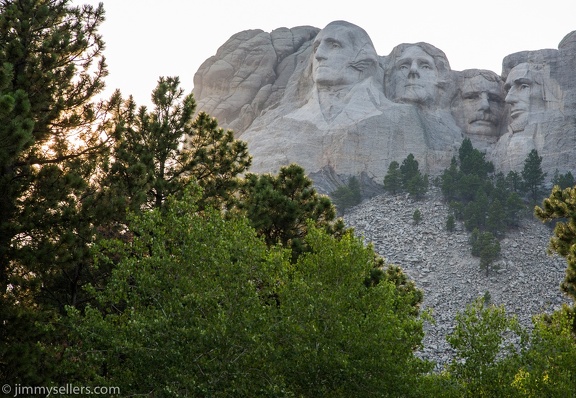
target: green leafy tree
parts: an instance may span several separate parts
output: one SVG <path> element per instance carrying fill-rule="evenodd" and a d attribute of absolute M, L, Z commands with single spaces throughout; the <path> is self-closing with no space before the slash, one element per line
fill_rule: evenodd
<path fill-rule="evenodd" d="M 167 199 L 163 209 L 156 209 L 132 218 L 129 226 L 134 236 L 133 241 L 110 240 L 101 242 L 97 251 L 100 264 L 109 262 L 115 265 L 110 281 L 103 290 L 92 289 L 97 305 L 88 306 L 83 314 L 70 307 L 70 324 L 74 332 L 70 337 L 82 342 L 68 349 L 67 371 L 81 384 L 90 385 L 118 386 L 124 395 L 191 396 L 243 396 L 272 395 L 283 388 L 283 381 L 270 365 L 271 345 L 270 329 L 273 325 L 275 307 L 271 287 L 281 280 L 285 255 L 281 252 L 269 252 L 246 220 L 233 218 L 225 221 L 219 212 L 210 210 L 199 212 L 196 202 L 201 200 L 199 192 L 192 195 L 185 192 L 181 201 Z"/>
<path fill-rule="evenodd" d="M 110 281 L 103 290 L 93 289 L 99 307 L 88 306 L 83 313 L 70 307 L 72 337 L 83 343 L 71 346 L 67 352 L 67 367 L 75 382 L 87 386 L 119 386 L 124 395 L 189 396 L 326 396 L 345 397 L 365 395 L 416 396 L 419 387 L 418 379 L 431 368 L 413 354 L 423 338 L 422 321 L 415 315 L 413 306 L 415 289 L 400 290 L 409 285 L 397 278 L 398 283 L 385 279 L 370 287 L 364 283 L 373 270 L 375 252 L 350 231 L 338 239 L 311 225 L 306 237 L 310 251 L 291 264 L 289 251 L 266 246 L 245 219 L 224 216 L 213 211 L 198 212 L 195 203 L 200 197 L 186 195 L 180 200 L 167 199 L 163 211 L 156 209 L 132 219 L 130 226 L 136 238 L 128 243 L 116 240 L 102 242 L 97 250 L 99 261 L 117 263 Z"/>
<path fill-rule="evenodd" d="M 478 298 L 463 311 L 456 315 L 456 326 L 453 332 L 446 338 L 456 353 L 455 359 L 448 366 L 449 377 L 457 382 L 456 392 L 459 397 L 495 397 L 514 396 L 514 390 L 512 386 L 514 373 L 509 369 L 515 365 L 510 363 L 509 358 L 516 358 L 517 350 L 508 338 L 512 334 L 523 336 L 523 331 L 514 317 L 508 317 L 503 306 L 485 305 L 483 298 Z"/>
<path fill-rule="evenodd" d="M 332 192 L 330 196 L 333 198 L 334 203 L 341 214 L 345 212 L 349 208 L 354 206 L 360 204 L 362 200 L 362 196 L 359 181 L 357 177 L 353 176 L 348 179 L 347 184 L 339 186 L 336 190 Z"/>
<path fill-rule="evenodd" d="M 527 397 L 569 397 L 574 395 L 574 388 L 576 377 L 576 340 L 573 333 L 575 323 L 574 310 L 566 306 L 550 315 L 538 315 L 533 322 L 534 327 L 529 339 L 524 345 L 524 350 L 515 367 L 516 371 L 511 385 L 515 390 L 516 396 Z"/>
<path fill-rule="evenodd" d="M 392 161 L 389 166 L 388 170 L 383 182 L 385 190 L 391 194 L 395 194 L 399 192 L 402 188 L 402 174 L 400 170 L 400 164 L 396 161 Z"/>
<path fill-rule="evenodd" d="M 314 188 L 311 181 L 305 174 L 304 169 L 296 164 L 292 164 L 281 168 L 277 175 L 265 174 L 259 175 L 248 173 L 241 188 L 241 195 L 239 207 L 244 212 L 256 230 L 265 240 L 268 245 L 281 244 L 292 249 L 294 258 L 298 257 L 306 248 L 304 239 L 309 229 L 308 219 L 312 221 L 314 226 L 322 228 L 329 233 L 337 235 L 342 233 L 344 229 L 343 221 L 336 217 L 335 207 L 327 196 L 319 195 Z"/>
<path fill-rule="evenodd" d="M 542 162 L 542 157 L 538 155 L 538 150 L 533 149 L 528 155 L 524 162 L 524 166 L 521 173 L 522 177 L 524 190 L 528 195 L 532 202 L 535 203 L 539 200 L 544 192 L 544 185 L 546 174 L 542 170 L 541 164 Z"/>

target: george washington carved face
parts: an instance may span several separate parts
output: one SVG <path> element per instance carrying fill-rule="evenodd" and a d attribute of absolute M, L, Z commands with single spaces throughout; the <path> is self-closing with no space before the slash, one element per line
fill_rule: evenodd
<path fill-rule="evenodd" d="M 377 64 L 377 55 L 370 39 L 364 30 L 352 24 L 342 21 L 337 21 L 329 24 L 319 32 L 313 44 L 312 76 L 316 85 L 322 87 L 347 86 L 357 83 L 370 75 Z"/>

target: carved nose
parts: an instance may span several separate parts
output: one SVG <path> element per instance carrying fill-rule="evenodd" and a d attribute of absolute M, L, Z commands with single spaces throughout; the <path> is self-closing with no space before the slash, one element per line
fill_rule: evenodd
<path fill-rule="evenodd" d="M 417 61 L 413 61 L 411 64 L 409 72 L 409 75 L 415 76 L 419 76 Z"/>
<path fill-rule="evenodd" d="M 516 103 L 517 101 L 517 99 L 514 87 L 511 87 L 507 94 L 505 98 L 505 102 L 511 104 Z"/>
<path fill-rule="evenodd" d="M 490 109 L 490 106 L 487 93 L 481 93 L 480 100 L 480 109 L 486 111 Z"/>

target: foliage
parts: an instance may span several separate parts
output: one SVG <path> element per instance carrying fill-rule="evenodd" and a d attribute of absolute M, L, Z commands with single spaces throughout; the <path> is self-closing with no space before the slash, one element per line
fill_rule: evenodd
<path fill-rule="evenodd" d="M 397 161 L 392 161 L 389 166 L 388 170 L 383 182 L 384 188 L 388 193 L 394 194 L 398 193 L 402 188 L 402 174 L 400 170 L 400 166 Z"/>
<path fill-rule="evenodd" d="M 447 216 L 446 223 L 446 230 L 450 232 L 454 231 L 455 229 L 455 219 L 454 215 L 451 214 Z"/>
<path fill-rule="evenodd" d="M 0 378 L 6 382 L 39 385 L 50 378 L 58 359 L 50 345 L 62 345 L 65 339 L 56 325 L 65 305 L 83 306 L 87 299 L 81 288 L 82 284 L 100 279 L 100 272 L 91 267 L 89 248 L 94 239 L 97 216 L 93 204 L 94 187 L 91 179 L 107 143 L 107 137 L 97 126 L 104 104 L 93 104 L 92 99 L 102 88 L 107 71 L 102 53 L 104 44 L 97 30 L 105 17 L 102 6 L 71 6 L 67 0 L 43 1 L 35 0 L 15 1 L 8 0 L 0 2 L 0 317 L 2 324 L 0 347 Z"/>
<path fill-rule="evenodd" d="M 113 119 L 116 140 L 111 163 L 106 169 L 107 175 L 102 185 L 106 188 L 105 195 L 116 202 L 117 214 L 122 214 L 128 209 L 133 211 L 161 207 L 167 196 L 180 194 L 186 185 L 194 181 L 203 188 L 202 205 L 211 204 L 221 207 L 231 207 L 234 202 L 234 194 L 240 183 L 238 175 L 246 171 L 251 163 L 246 143 L 234 139 L 232 132 L 219 128 L 216 120 L 202 112 L 194 117 L 196 105 L 192 94 L 185 96 L 177 77 L 161 77 L 152 94 L 154 108 L 151 113 L 143 106 L 137 111 L 132 97 L 123 102 L 119 91 L 114 94 L 112 101 L 116 106 Z"/>
<path fill-rule="evenodd" d="M 224 217 L 213 211 L 197 212 L 194 203 L 199 197 L 184 196 L 181 200 L 168 199 L 162 212 L 157 209 L 132 219 L 131 225 L 135 238 L 130 244 L 116 240 L 101 243 L 97 251 L 101 262 L 120 260 L 109 283 L 103 291 L 93 291 L 103 311 L 89 305 L 84 314 L 70 307 L 70 323 L 76 343 L 67 352 L 69 375 L 86 385 L 118 385 L 124 395 L 145 394 L 159 396 L 350 396 L 369 395 L 410 396 L 418 389 L 418 377 L 429 368 L 412 354 L 423 338 L 422 322 L 413 313 L 413 297 L 407 290 L 403 295 L 397 284 L 384 280 L 368 288 L 364 282 L 373 269 L 375 253 L 350 231 L 338 240 L 312 225 L 306 237 L 310 250 L 291 265 L 287 250 L 267 247 L 244 218 Z"/>
<path fill-rule="evenodd" d="M 492 233 L 487 231 L 481 233 L 478 229 L 474 229 L 470 237 L 471 254 L 480 258 L 480 268 L 485 270 L 487 277 L 490 272 L 495 270 L 494 261 L 500 256 L 501 248 L 500 243 L 496 237 Z"/>
<path fill-rule="evenodd" d="M 524 166 L 521 173 L 523 181 L 523 187 L 525 192 L 528 193 L 529 197 L 534 204 L 541 199 L 541 196 L 544 192 L 544 185 L 546 174 L 542 170 L 541 164 L 542 162 L 542 157 L 538 155 L 538 150 L 533 149 L 528 155 L 524 162 Z"/>
<path fill-rule="evenodd" d="M 241 188 L 241 194 L 239 208 L 244 212 L 259 235 L 263 237 L 269 246 L 281 244 L 292 249 L 294 259 L 306 250 L 305 238 L 309 230 L 309 219 L 317 227 L 337 236 L 343 232 L 344 226 L 342 219 L 336 219 L 336 211 L 329 198 L 318 194 L 312 185 L 312 181 L 305 175 L 304 169 L 295 164 L 280 168 L 278 175 L 265 174 L 259 175 L 248 173 Z"/>
<path fill-rule="evenodd" d="M 552 185 L 557 185 L 561 188 L 559 189 L 564 189 L 569 187 L 573 187 L 576 185 L 576 181 L 572 173 L 569 171 L 563 174 L 558 173 L 560 172 L 556 168 L 552 181 Z"/>
<path fill-rule="evenodd" d="M 515 318 L 509 318 L 506 314 L 503 306 L 485 305 L 484 299 L 480 297 L 466 307 L 464 311 L 456 315 L 456 326 L 453 332 L 446 338 L 456 352 L 456 358 L 446 367 L 450 378 L 457 381 L 459 396 L 468 397 L 497 397 L 512 396 L 512 373 L 509 369 L 514 367 L 511 358 L 517 357 L 517 349 L 510 339 L 514 335 L 523 336 L 523 331 Z"/>
<path fill-rule="evenodd" d="M 515 373 L 512 385 L 515 389 L 517 396 L 526 397 L 571 397 L 575 395 L 576 377 L 576 339 L 574 335 L 575 326 L 574 308 L 564 307 L 551 315 L 539 315 L 534 321 L 534 328 L 530 338 L 529 344 L 526 344 Z"/>
<path fill-rule="evenodd" d="M 402 185 L 403 190 L 409 193 L 411 197 L 418 199 L 422 198 L 427 192 L 429 184 L 428 176 L 421 173 L 419 169 L 419 162 L 415 159 L 413 154 L 409 154 L 402 163 L 400 170 Z"/>
<path fill-rule="evenodd" d="M 561 189 L 555 185 L 549 197 L 543 200 L 542 207 L 535 206 L 535 215 L 543 222 L 557 221 L 554 230 L 554 236 L 550 238 L 549 249 L 550 253 L 554 252 L 565 258 L 567 262 L 567 268 L 565 278 L 561 285 L 561 289 L 576 302 L 576 187 Z"/>
<path fill-rule="evenodd" d="M 361 203 L 362 199 L 360 184 L 358 178 L 353 176 L 348 179 L 348 184 L 339 186 L 339 187 L 329 195 L 332 197 L 334 203 L 340 214 L 343 214 L 348 208 L 352 207 Z"/>
<path fill-rule="evenodd" d="M 422 219 L 422 215 L 420 210 L 418 209 L 416 209 L 413 213 L 412 218 L 415 224 L 419 224 L 420 223 Z"/>

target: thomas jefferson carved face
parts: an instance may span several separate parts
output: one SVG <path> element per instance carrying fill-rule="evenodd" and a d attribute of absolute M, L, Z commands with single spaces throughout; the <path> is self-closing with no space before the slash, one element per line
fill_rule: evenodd
<path fill-rule="evenodd" d="M 518 65 L 511 70 L 506 81 L 505 87 L 508 91 L 505 101 L 510 105 L 511 128 L 513 132 L 522 131 L 527 125 L 529 120 L 530 114 L 544 111 L 546 106 L 543 98 L 541 84 L 540 82 L 536 82 L 535 77 L 528 64 L 524 63 Z"/>
<path fill-rule="evenodd" d="M 347 86 L 357 83 L 366 77 L 365 70 L 370 68 L 369 64 L 376 64 L 377 55 L 367 34 L 360 28 L 352 24 L 341 22 L 335 22 L 328 25 L 319 32 L 313 44 L 312 77 L 318 87 L 330 87 Z"/>
<path fill-rule="evenodd" d="M 489 137 L 497 137 L 499 134 L 499 126 L 502 119 L 504 108 L 504 93 L 501 81 L 495 76 L 489 79 L 481 74 L 476 75 L 462 79 L 460 84 L 459 103 L 456 119 L 466 134 L 471 135 Z"/>
<path fill-rule="evenodd" d="M 394 86 L 395 100 L 400 102 L 424 104 L 432 103 L 437 95 L 438 73 L 433 57 L 417 46 L 410 46 L 403 51 L 392 66 L 393 69 L 392 78 Z"/>

